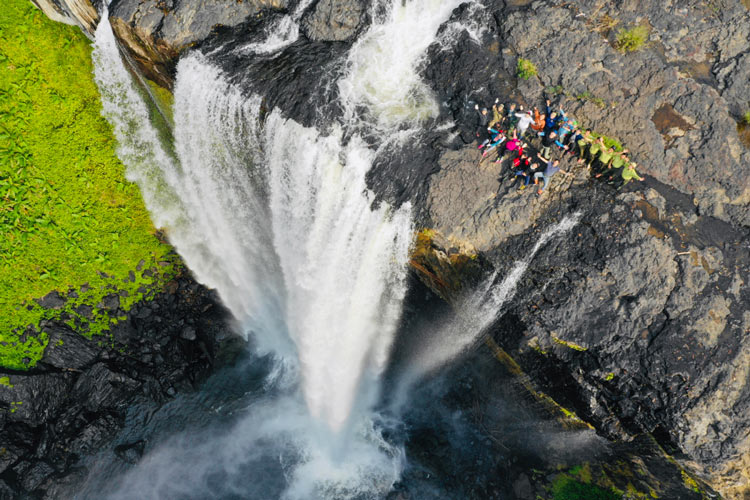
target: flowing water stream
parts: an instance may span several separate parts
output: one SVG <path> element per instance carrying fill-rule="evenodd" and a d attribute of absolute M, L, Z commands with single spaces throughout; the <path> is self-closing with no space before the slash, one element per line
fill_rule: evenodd
<path fill-rule="evenodd" d="M 164 146 L 149 119 L 149 110 L 122 63 L 109 24 L 103 20 L 97 29 L 94 56 L 96 80 L 101 90 L 105 114 L 115 128 L 128 178 L 138 183 L 156 225 L 163 228 L 198 280 L 217 291 L 268 370 L 256 375 L 258 383 L 235 399 L 230 412 L 222 398 L 202 401 L 194 422 L 151 449 L 137 466 L 103 473 L 109 498 L 367 498 L 384 496 L 399 478 L 405 461 L 402 444 L 384 437 L 388 419 L 374 409 L 379 401 L 382 377 L 401 315 L 406 288 L 406 264 L 413 231 L 409 204 L 396 208 L 381 203 L 375 208 L 364 178 L 376 155 L 356 133 L 367 123 L 375 123 L 380 134 L 418 133 L 421 121 L 437 115 L 437 103 L 418 73 L 420 58 L 459 2 L 455 0 L 414 0 L 391 4 L 349 51 L 338 86 L 344 118 L 322 133 L 283 117 L 276 109 L 262 115 L 260 96 L 242 94 L 204 54 L 190 53 L 179 62 L 174 93 L 174 151 Z M 553 228 L 499 286 L 494 275 L 480 292 L 483 299 L 466 302 L 466 317 L 477 321 L 446 327 L 415 361 L 423 377 L 470 346 L 497 314 L 536 251 L 552 237 L 575 225 L 575 217 Z M 300 11 L 284 18 L 286 35 L 272 34 L 265 43 L 242 49 L 256 54 L 278 51 L 296 38 Z M 102 484 L 91 475 L 79 497 L 101 496 Z M 213 413 L 227 417 L 203 421 Z"/>

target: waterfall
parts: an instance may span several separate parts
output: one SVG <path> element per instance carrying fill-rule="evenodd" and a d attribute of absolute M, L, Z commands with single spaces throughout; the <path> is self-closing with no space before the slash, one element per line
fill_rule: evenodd
<path fill-rule="evenodd" d="M 577 224 L 581 216 L 580 211 L 564 218 L 541 235 L 527 256 L 513 264 L 511 271 L 497 284 L 497 272 L 493 273 L 455 306 L 455 316 L 452 321 L 447 322 L 430 334 L 430 341 L 422 346 L 411 361 L 411 372 L 407 377 L 401 392 L 405 391 L 411 383 L 425 375 L 432 372 L 476 345 L 503 310 L 505 303 L 513 298 L 517 284 L 538 251 L 554 237 L 566 233 Z"/>
<path fill-rule="evenodd" d="M 437 116 L 438 105 L 430 89 L 420 78 L 416 69 L 421 62 L 429 45 L 435 41 L 438 28 L 448 19 L 452 11 L 463 2 L 459 0 L 417 0 L 407 1 L 398 0 L 389 2 L 373 2 L 371 15 L 378 20 L 378 11 L 385 11 L 385 16 L 357 40 L 349 53 L 346 63 L 346 74 L 338 83 L 346 122 L 353 125 L 363 123 L 358 111 L 362 105 L 367 109 L 366 126 L 376 126 L 382 134 L 392 134 L 400 125 L 418 129 L 422 120 Z"/>
<path fill-rule="evenodd" d="M 96 33 L 93 60 L 106 116 L 114 128 L 128 179 L 138 183 L 155 225 L 162 227 L 199 282 L 215 289 L 236 320 L 238 330 L 252 340 L 258 352 L 272 354 L 288 376 L 273 399 L 256 402 L 228 434 L 177 438 L 155 450 L 123 478 L 114 498 L 211 497 L 207 486 L 214 474 L 229 475 L 225 487 L 239 491 L 248 486 L 241 464 L 276 464 L 285 481 L 284 498 L 381 496 L 399 477 L 404 451 L 381 438 L 372 409 L 377 399 L 380 376 L 386 365 L 405 295 L 406 264 L 413 231 L 409 204 L 396 209 L 381 202 L 376 209 L 364 178 L 378 154 L 369 149 L 357 133 L 373 116 L 382 134 L 417 133 L 424 118 L 436 116 L 437 102 L 416 72 L 422 56 L 459 0 L 394 1 L 388 10 L 351 49 L 339 84 L 345 120 L 328 128 L 325 134 L 282 116 L 277 109 L 261 114 L 261 96 L 243 95 L 204 54 L 188 53 L 178 62 L 174 93 L 174 145 L 166 147 L 149 119 L 149 109 L 121 60 L 105 11 Z M 244 49 L 251 53 L 274 52 L 296 38 L 300 10 L 284 20 L 286 35 Z"/>

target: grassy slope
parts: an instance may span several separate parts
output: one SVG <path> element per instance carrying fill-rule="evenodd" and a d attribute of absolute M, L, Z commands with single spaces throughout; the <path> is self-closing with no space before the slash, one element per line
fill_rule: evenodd
<path fill-rule="evenodd" d="M 169 246 L 158 241 L 136 186 L 124 180 L 124 168 L 115 155 L 116 145 L 111 128 L 100 115 L 101 103 L 91 72 L 90 43 L 79 29 L 50 21 L 27 0 L 6 0 L 0 12 L 0 366 L 23 370 L 36 364 L 46 344 L 46 334 L 23 335 L 26 326 L 56 315 L 61 316 L 87 335 L 98 334 L 118 319 L 96 308 L 92 317 L 79 316 L 73 309 L 83 303 L 96 306 L 106 294 L 119 290 L 124 311 L 173 272 Z M 62 311 L 51 311 L 40 308 L 34 300 L 56 289 L 63 294 L 75 290 Z M 130 275 L 143 259 L 142 272 Z M 88 291 L 81 292 L 81 285 L 88 283 Z M 158 277 L 149 276 L 158 268 Z"/>

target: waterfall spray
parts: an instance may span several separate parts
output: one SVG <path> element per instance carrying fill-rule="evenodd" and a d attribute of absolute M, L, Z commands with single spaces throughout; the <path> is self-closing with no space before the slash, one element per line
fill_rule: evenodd
<path fill-rule="evenodd" d="M 205 56 L 194 52 L 180 58 L 174 89 L 174 153 L 159 141 L 159 135 L 149 121 L 149 110 L 121 61 L 105 11 L 97 30 L 94 54 L 96 80 L 101 90 L 105 115 L 114 126 L 129 179 L 138 183 L 156 225 L 165 227 L 172 242 L 199 281 L 215 289 L 236 318 L 239 330 L 253 340 L 259 352 L 271 354 L 288 367 L 292 382 L 281 388 L 276 400 L 259 403 L 225 435 L 175 439 L 156 450 L 126 476 L 114 498 L 152 498 L 199 495 L 211 499 L 210 485 L 214 474 L 227 476 L 225 488 L 239 491 L 248 486 L 241 464 L 275 464 L 284 480 L 283 498 L 383 496 L 398 478 L 403 461 L 403 450 L 384 441 L 374 423 L 372 411 L 400 315 L 405 289 L 406 264 L 413 231 L 409 204 L 396 209 L 384 203 L 373 209 L 373 198 L 364 178 L 376 157 L 357 134 L 373 116 L 386 141 L 399 130 L 418 131 L 422 119 L 436 115 L 437 102 L 416 72 L 422 55 L 459 1 L 417 0 L 392 3 L 385 18 L 377 20 L 350 52 L 339 85 L 345 122 L 331 125 L 325 135 L 270 110 L 261 120 L 261 97 L 242 95 Z M 240 50 L 256 54 L 273 54 L 296 39 L 298 18 L 307 6 L 304 2 L 291 16 L 283 18 L 283 35 Z"/>
<path fill-rule="evenodd" d="M 455 306 L 455 318 L 441 326 L 431 336 L 430 342 L 423 346 L 412 361 L 412 371 L 407 376 L 404 385 L 399 392 L 405 391 L 412 382 L 432 372 L 473 347 L 502 312 L 506 302 L 512 299 L 519 281 L 538 251 L 554 237 L 565 233 L 577 224 L 581 216 L 581 212 L 576 212 L 545 231 L 525 258 L 515 263 L 509 273 L 497 284 L 498 275 L 495 271 L 474 290 Z"/>

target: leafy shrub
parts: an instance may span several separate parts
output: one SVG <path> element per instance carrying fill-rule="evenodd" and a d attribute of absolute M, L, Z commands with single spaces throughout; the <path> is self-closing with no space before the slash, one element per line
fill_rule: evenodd
<path fill-rule="evenodd" d="M 530 60 L 519 58 L 517 65 L 517 76 L 522 79 L 527 80 L 537 75 L 537 69 L 535 65 Z"/>
<path fill-rule="evenodd" d="M 615 47 L 624 52 L 633 52 L 641 49 L 649 38 L 649 28 L 643 25 L 639 25 L 629 29 L 620 29 L 616 36 Z"/>

